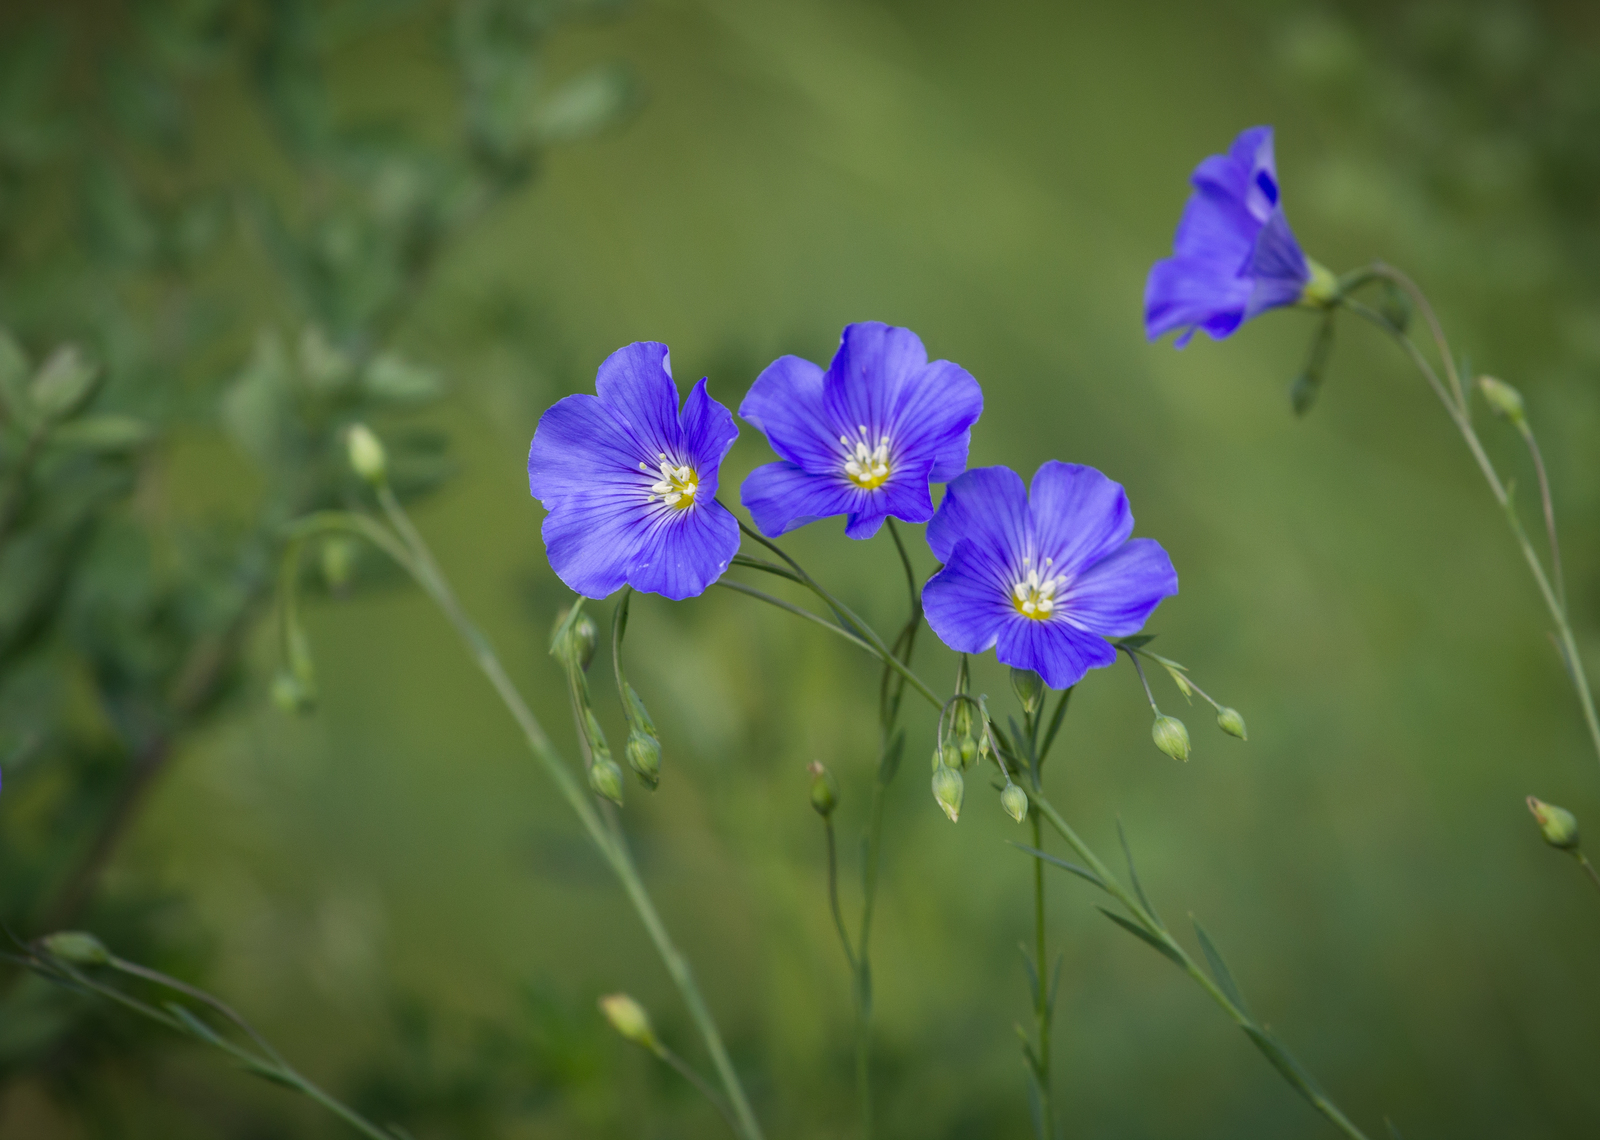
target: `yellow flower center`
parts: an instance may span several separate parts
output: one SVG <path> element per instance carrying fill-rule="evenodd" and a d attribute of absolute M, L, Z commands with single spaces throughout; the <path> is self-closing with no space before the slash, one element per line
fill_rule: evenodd
<path fill-rule="evenodd" d="M 1044 621 L 1050 619 L 1057 610 L 1056 594 L 1064 584 L 1064 576 L 1042 576 L 1039 568 L 1030 565 L 1031 559 L 1024 559 L 1025 576 L 1014 582 L 1011 593 L 1011 600 L 1014 607 L 1021 615 L 1032 620 Z M 1044 575 L 1049 575 L 1053 559 L 1046 558 L 1044 566 Z"/>
<path fill-rule="evenodd" d="M 658 498 L 668 507 L 678 510 L 685 510 L 694 504 L 698 487 L 698 474 L 686 465 L 674 465 L 662 452 L 659 456 L 659 479 L 651 485 L 647 501 L 653 501 Z M 650 469 L 641 461 L 640 468 L 648 473 Z"/>
<path fill-rule="evenodd" d="M 875 446 L 870 443 L 865 425 L 859 425 L 859 437 L 854 441 L 842 435 L 839 440 L 845 449 L 844 473 L 855 486 L 865 490 L 874 490 L 882 486 L 890 477 L 889 454 L 889 436 L 881 435 Z"/>

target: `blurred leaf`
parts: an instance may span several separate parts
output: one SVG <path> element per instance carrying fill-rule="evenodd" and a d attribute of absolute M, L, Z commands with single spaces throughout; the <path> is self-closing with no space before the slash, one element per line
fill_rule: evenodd
<path fill-rule="evenodd" d="M 1325 1095 L 1310 1075 L 1278 1040 L 1269 1033 L 1252 1025 L 1242 1026 L 1244 1031 L 1281 1074 L 1311 1103 L 1316 1104 L 1316 1099 Z"/>
<path fill-rule="evenodd" d="M 1102 889 L 1106 889 L 1106 883 L 1093 871 L 1040 850 L 1023 844 L 1012 842 L 1011 845 L 1032 857 L 1040 859 L 1080 877 Z"/>
<path fill-rule="evenodd" d="M 78 346 L 69 344 L 57 348 L 45 361 L 32 381 L 29 390 L 29 402 L 35 414 L 48 420 L 63 419 L 74 415 L 93 394 L 100 371 L 99 367 L 87 360 Z"/>
<path fill-rule="evenodd" d="M 641 101 L 637 83 L 630 68 L 612 64 L 598 66 L 566 83 L 536 107 L 533 117 L 534 138 L 541 144 L 572 142 L 594 136 L 622 122 L 636 110 Z"/>
<path fill-rule="evenodd" d="M 1164 924 L 1146 896 L 1139 879 L 1129 843 L 1128 843 L 1123 825 L 1119 817 L 1117 824 L 1119 838 L 1124 854 L 1132 884 L 1142 906 L 1160 928 L 1165 931 Z"/>
<path fill-rule="evenodd" d="M 28 398 L 27 383 L 32 371 L 27 355 L 10 331 L 0 326 L 0 397 L 9 413 L 26 417 L 31 413 L 31 404 Z"/>
<path fill-rule="evenodd" d="M 239 447 L 263 466 L 270 467 L 279 459 L 290 410 L 290 380 L 283 344 L 275 332 L 265 329 L 258 337 L 254 353 L 248 365 L 224 394 L 221 406 L 221 416 L 224 428 Z"/>
<path fill-rule="evenodd" d="M 110 162 L 100 161 L 89 165 L 83 174 L 82 193 L 85 223 L 91 249 L 102 260 L 137 264 L 148 261 L 157 250 L 159 238 L 157 227 L 126 175 Z"/>
<path fill-rule="evenodd" d="M 444 385 L 441 377 L 436 370 L 409 361 L 397 353 L 388 350 L 375 356 L 364 369 L 362 380 L 364 391 L 375 400 L 398 403 L 417 403 L 435 399 L 442 393 Z"/>
<path fill-rule="evenodd" d="M 348 354 L 330 343 L 321 328 L 315 325 L 307 325 L 302 331 L 299 347 L 300 372 L 314 389 L 332 391 L 342 386 L 354 373 L 355 365 Z"/>
<path fill-rule="evenodd" d="M 155 433 L 150 424 L 131 416 L 109 414 L 79 419 L 62 425 L 51 433 L 51 443 L 60 446 L 104 453 L 113 453 L 135 449 L 150 441 Z"/>

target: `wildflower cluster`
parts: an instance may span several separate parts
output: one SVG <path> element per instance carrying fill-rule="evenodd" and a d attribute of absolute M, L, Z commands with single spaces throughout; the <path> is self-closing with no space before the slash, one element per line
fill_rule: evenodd
<path fill-rule="evenodd" d="M 1037 471 L 1029 494 L 1018 474 L 1004 466 L 966 470 L 971 433 L 984 407 L 981 389 L 969 372 L 946 360 L 930 361 L 921 340 L 908 329 L 867 321 L 846 327 L 829 367 L 785 355 L 763 370 L 740 405 L 739 416 L 761 430 L 780 459 L 757 468 L 744 480 L 739 497 L 762 535 L 772 539 L 813 521 L 843 514 L 849 539 L 870 539 L 888 519 L 928 524 L 927 543 L 943 567 L 924 585 L 921 598 L 931 629 L 951 648 L 967 654 L 994 649 L 1000 662 L 1039 674 L 1050 688 L 1065 689 L 1117 657 L 1109 638 L 1135 634 L 1162 599 L 1177 592 L 1177 576 L 1165 551 L 1153 539 L 1129 539 L 1134 522 L 1123 487 L 1093 468 L 1051 461 Z M 569 395 L 543 415 L 527 463 L 531 490 L 549 511 L 542 527 L 552 566 L 567 585 L 586 597 L 603 598 L 625 585 L 678 600 L 703 593 L 725 573 L 739 547 L 738 524 L 716 497 L 719 466 L 737 434 L 732 415 L 698 383 L 680 412 L 665 345 L 640 342 L 617 351 L 599 368 L 595 395 Z M 931 488 L 949 484 L 936 512 Z"/>

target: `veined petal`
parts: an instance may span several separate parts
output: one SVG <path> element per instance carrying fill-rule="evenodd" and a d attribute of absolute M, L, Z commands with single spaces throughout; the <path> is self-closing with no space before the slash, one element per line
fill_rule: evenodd
<path fill-rule="evenodd" d="M 860 322 L 845 326 L 839 348 L 824 378 L 824 395 L 829 420 L 844 433 L 852 435 L 863 425 L 874 436 L 891 428 L 895 412 L 905 398 L 905 387 L 915 382 L 928 364 L 926 352 L 920 340 L 912 331 L 878 322 Z"/>
<path fill-rule="evenodd" d="M 623 430 L 600 400 L 589 394 L 574 394 L 559 401 L 542 414 L 529 450 L 528 471 L 530 492 L 550 510 L 569 498 L 585 496 L 596 485 L 622 485 L 633 487 L 642 483 L 637 465 L 645 456 L 632 436 Z"/>
<path fill-rule="evenodd" d="M 1032 482 L 1029 501 L 1037 557 L 1053 559 L 1056 572 L 1071 575 L 1081 567 L 1098 561 L 1125 544 L 1135 525 L 1123 487 L 1092 467 L 1049 460 L 1039 468 Z"/>
<path fill-rule="evenodd" d="M 980 385 L 964 368 L 941 359 L 925 366 L 919 374 L 903 383 L 895 398 L 885 430 L 896 443 L 896 456 L 903 464 L 925 460 L 931 464 L 927 480 L 946 483 L 965 471 L 971 428 L 981 416 L 983 403 Z"/>
<path fill-rule="evenodd" d="M 685 401 L 680 417 L 683 460 L 696 471 L 699 484 L 697 493 L 702 501 L 710 501 L 717 494 L 720 465 L 739 433 L 730 410 L 709 396 L 706 379 L 701 378 Z"/>
<path fill-rule="evenodd" d="M 627 580 L 635 589 L 679 600 L 700 595 L 725 572 L 740 543 L 737 520 L 724 507 L 709 498 L 682 511 L 662 507 L 653 518 L 653 524 L 637 543 L 627 568 Z"/>
<path fill-rule="evenodd" d="M 780 457 L 815 474 L 832 473 L 842 464 L 842 446 L 828 416 L 824 394 L 824 370 L 815 364 L 792 355 L 779 358 L 762 371 L 740 405 L 739 415 L 760 430 Z"/>
<path fill-rule="evenodd" d="M 994 646 L 1002 626 L 1016 613 L 1009 599 L 1009 586 L 1004 561 L 967 538 L 956 543 L 946 559 L 946 565 L 925 584 L 921 595 L 925 614 L 930 627 L 943 643 L 957 652 L 982 653 Z"/>
<path fill-rule="evenodd" d="M 1114 663 L 1117 653 L 1104 638 L 1061 621 L 1035 621 L 1016 615 L 1002 624 L 995 647 L 997 658 L 1001 663 L 1038 672 L 1050 689 L 1062 690 L 1076 684 L 1090 668 L 1106 667 Z"/>
<path fill-rule="evenodd" d="M 1245 312 L 1248 319 L 1267 309 L 1294 303 L 1299 297 L 1310 277 L 1309 265 L 1281 210 L 1275 210 L 1259 233 L 1251 256 L 1248 271 L 1253 280 L 1253 289 Z"/>
<path fill-rule="evenodd" d="M 791 462 L 781 461 L 758 467 L 747 476 L 740 488 L 740 500 L 754 519 L 759 530 L 769 538 L 775 538 L 809 522 L 850 512 L 859 492 L 843 479 L 814 475 Z"/>
<path fill-rule="evenodd" d="M 627 582 L 627 567 L 648 527 L 644 489 L 620 486 L 596 486 L 584 497 L 568 499 L 554 507 L 544 520 L 542 532 L 551 566 L 567 586 L 585 597 L 600 599 L 618 590 Z"/>
<path fill-rule="evenodd" d="M 596 389 L 599 400 L 648 457 L 654 459 L 663 452 L 672 456 L 682 442 L 678 413 L 678 391 L 671 377 L 669 353 L 666 345 L 658 342 L 636 342 L 614 352 L 602 364 L 597 374 Z"/>
<path fill-rule="evenodd" d="M 973 468 L 950 483 L 927 531 L 927 541 L 940 562 L 948 562 L 957 543 L 969 538 L 990 553 L 1019 559 L 1025 554 L 1029 535 L 1027 493 L 1020 477 L 1007 467 Z"/>
<path fill-rule="evenodd" d="M 1105 637 L 1129 636 L 1137 632 L 1162 600 L 1178 593 L 1178 578 L 1169 556 L 1156 540 L 1142 538 L 1129 541 L 1114 553 L 1086 568 L 1069 582 L 1058 602 L 1066 622 Z"/>

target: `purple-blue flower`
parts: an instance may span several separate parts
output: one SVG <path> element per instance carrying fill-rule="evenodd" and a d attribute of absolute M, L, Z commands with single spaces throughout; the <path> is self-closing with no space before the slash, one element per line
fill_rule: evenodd
<path fill-rule="evenodd" d="M 960 366 L 944 360 L 929 362 L 922 342 L 912 331 L 872 321 L 847 325 L 829 369 L 791 355 L 782 357 L 762 371 L 738 411 L 765 434 L 782 461 L 756 468 L 742 484 L 741 499 L 763 533 L 772 538 L 814 520 L 845 514 L 847 538 L 872 538 L 889 515 L 912 523 L 928 521 L 934 513 L 929 484 L 947 482 L 965 470 L 971 428 L 982 412 L 982 393 L 975 379 Z"/>
<path fill-rule="evenodd" d="M 980 653 L 994 647 L 1000 662 L 1039 673 L 1048 687 L 1061 690 L 1075 684 L 1089 669 L 1113 664 L 1116 652 L 1106 639 L 1135 634 L 1162 599 L 1178 592 L 1177 577 L 1167 553 L 1153 539 L 1128 539 L 1134 523 L 1123 487 L 1088 466 L 1049 461 L 1036 472 L 1030 494 L 1019 475 L 1005 466 L 973 469 L 951 483 L 926 534 L 934 553 L 945 565 L 924 587 L 922 597 L 928 624 L 946 645 L 959 652 Z"/>
<path fill-rule="evenodd" d="M 1268 309 L 1296 303 L 1312 278 L 1312 268 L 1295 239 L 1282 209 L 1274 160 L 1272 127 L 1246 129 L 1237 137 L 1227 154 L 1207 157 L 1192 174 L 1193 189 L 1175 236 L 1173 257 L 1155 263 L 1148 277 L 1145 298 L 1146 334 L 1152 341 L 1172 330 L 1183 330 L 1175 343 L 1182 348 L 1200 327 L 1214 339 L 1225 339 L 1245 321 Z"/>
<path fill-rule="evenodd" d="M 549 511 L 541 528 L 552 568 L 573 591 L 591 598 L 603 598 L 625 585 L 678 600 L 702 593 L 724 572 L 739 545 L 738 522 L 716 499 L 719 466 L 739 432 L 728 409 L 710 398 L 702 378 L 680 409 L 666 345 L 640 341 L 614 352 L 597 371 L 596 396 L 577 394 L 560 400 L 542 415 L 528 454 L 529 490 Z"/>

